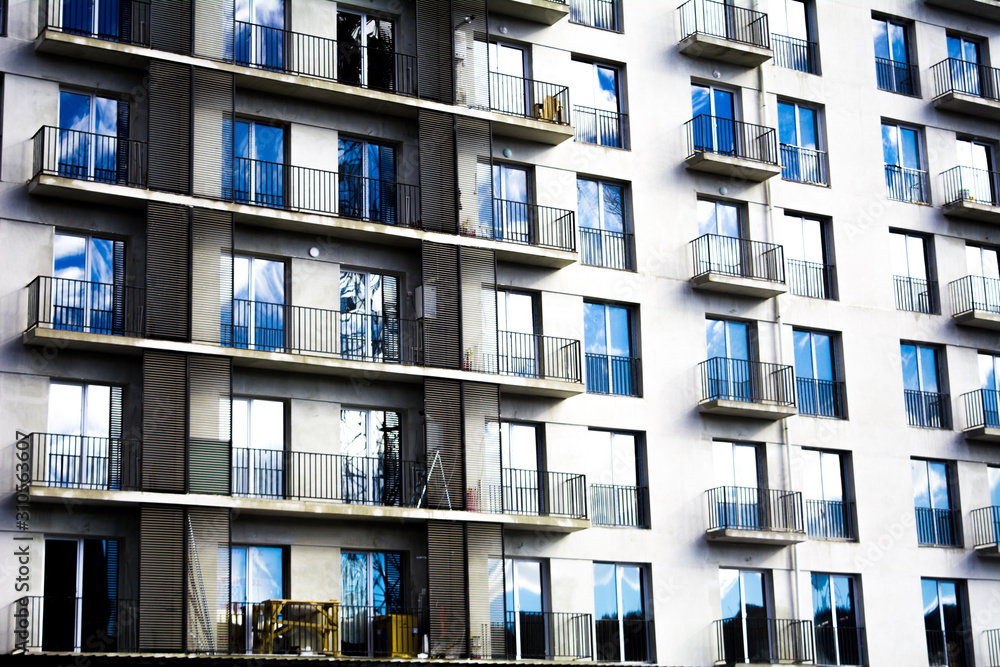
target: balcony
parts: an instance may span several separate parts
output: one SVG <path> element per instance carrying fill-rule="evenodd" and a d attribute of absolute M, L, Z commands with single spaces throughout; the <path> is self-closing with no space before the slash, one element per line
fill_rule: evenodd
<path fill-rule="evenodd" d="M 794 369 L 789 366 L 738 359 L 715 357 L 699 364 L 701 383 L 701 399 L 698 406 L 700 412 L 710 414 L 776 420 L 797 414 L 795 399 Z"/>
<path fill-rule="evenodd" d="M 925 428 L 950 429 L 949 408 L 950 398 L 948 394 L 905 389 L 904 394 L 908 425 Z"/>
<path fill-rule="evenodd" d="M 28 437 L 30 457 L 30 482 L 32 489 L 43 487 L 105 491 L 140 490 L 142 485 L 142 450 L 140 441 L 131 439 L 44 433 L 31 433 Z"/>
<path fill-rule="evenodd" d="M 1000 173 L 968 167 L 960 166 L 941 173 L 945 203 L 942 208 L 944 215 L 1000 225 Z"/>
<path fill-rule="evenodd" d="M 749 487 L 717 487 L 706 492 L 708 507 L 709 524 L 706 537 L 711 541 L 781 545 L 788 545 L 805 541 L 807 536 L 803 520 L 802 493 Z"/>
<path fill-rule="evenodd" d="M 131 188 L 145 188 L 147 171 L 147 146 L 145 142 L 105 135 L 47 126 L 43 126 L 32 138 L 33 168 L 29 192 L 67 196 L 66 187 L 59 187 L 58 180 L 65 179 L 89 183 L 94 185 L 75 184 L 72 196 L 79 200 L 103 203 L 115 203 L 122 196 L 130 196 L 107 186 L 125 186 Z M 46 183 L 44 177 L 55 177 L 57 184 Z"/>
<path fill-rule="evenodd" d="M 492 219 L 488 219 L 489 203 L 487 203 L 487 215 L 480 215 L 484 212 L 479 210 L 480 217 L 462 217 L 461 234 L 484 239 L 571 252 L 576 252 L 575 212 L 526 202 L 492 198 Z"/>
<path fill-rule="evenodd" d="M 977 276 L 966 276 L 950 283 L 949 288 L 952 305 L 952 317 L 957 324 L 995 330 L 1000 330 L 1000 279 Z"/>
<path fill-rule="evenodd" d="M 829 540 L 857 540 L 857 535 L 855 529 L 855 503 L 851 502 L 805 499 L 805 517 L 807 533 L 810 538 Z"/>
<path fill-rule="evenodd" d="M 712 0 L 690 0 L 679 7 L 681 30 L 680 52 L 690 56 L 717 60 L 745 67 L 756 67 L 772 58 L 767 14 Z"/>
<path fill-rule="evenodd" d="M 915 508 L 918 543 L 921 546 L 961 547 L 961 516 L 959 510 L 951 509 L 936 509 L 921 507 Z"/>
<path fill-rule="evenodd" d="M 969 514 L 972 523 L 973 541 L 974 548 L 979 555 L 986 556 L 1000 556 L 1000 506 L 991 506 L 974 510 Z"/>
<path fill-rule="evenodd" d="M 810 74 L 819 74 L 818 43 L 781 35 L 772 34 L 771 39 L 774 55 L 774 64 L 779 67 L 793 70 Z"/>
<path fill-rule="evenodd" d="M 691 280 L 692 288 L 760 298 L 769 298 L 786 292 L 783 251 L 782 246 L 741 238 L 707 234 L 691 242 L 694 275 Z"/>
<path fill-rule="evenodd" d="M 631 148 L 629 142 L 629 128 L 627 115 L 619 112 L 574 105 L 573 114 L 576 141 L 608 147 L 627 150 Z"/>
<path fill-rule="evenodd" d="M 926 4 L 933 5 L 956 11 L 963 12 L 990 19 L 1000 21 L 1000 0 L 925 0 Z M 1000 652 L 996 655 L 1000 656 Z"/>
<path fill-rule="evenodd" d="M 493 659 L 522 660 L 589 660 L 593 658 L 592 641 L 593 615 L 567 612 L 516 611 L 506 610 L 503 638 L 499 643 L 505 646 L 499 655 L 496 647 L 491 651 Z"/>
<path fill-rule="evenodd" d="M 1000 442 L 1000 391 L 988 389 L 980 389 L 961 395 L 964 408 L 965 424 L 963 430 L 966 439 L 985 442 Z"/>
<path fill-rule="evenodd" d="M 905 62 L 878 57 L 875 58 L 878 89 L 907 96 L 921 97 L 919 70 L 916 65 Z"/>
<path fill-rule="evenodd" d="M 958 630 L 925 630 L 929 665 L 936 666 L 969 667 L 975 664 L 970 660 L 972 651 L 972 631 L 964 629 Z M 957 619 L 953 622 L 960 627 L 961 620 Z"/>
<path fill-rule="evenodd" d="M 637 397 L 641 395 L 641 363 L 639 358 L 592 353 L 587 352 L 585 356 L 586 368 L 586 393 L 628 396 Z"/>
<path fill-rule="evenodd" d="M 996 121 L 1000 119 L 1000 70 L 976 63 L 952 58 L 948 58 L 934 65 L 931 69 L 935 85 L 934 106 L 939 109 L 971 115 Z"/>
<path fill-rule="evenodd" d="M 798 413 L 802 415 L 840 419 L 845 417 L 844 382 L 797 377 L 796 381 Z"/>
<path fill-rule="evenodd" d="M 496 13 L 515 17 L 547 25 L 553 25 L 570 14 L 570 10 L 565 0 L 493 0 L 490 4 L 489 10 L 491 14 Z"/>
<path fill-rule="evenodd" d="M 100 11 L 95 14 L 93 3 L 88 1 L 58 0 L 47 0 L 42 3 L 44 14 L 42 18 L 43 31 L 50 30 L 70 35 L 87 37 L 112 42 L 146 47 L 150 46 L 150 23 L 151 13 L 150 0 L 119 0 L 106 6 L 101 6 Z"/>
<path fill-rule="evenodd" d="M 866 635 L 864 627 L 841 626 L 834 627 L 824 624 L 815 628 L 815 664 L 822 665 L 864 665 L 866 656 Z"/>
<path fill-rule="evenodd" d="M 40 651 L 67 653 L 72 652 L 139 653 L 139 600 L 113 597 L 91 597 L 28 596 L 15 603 L 11 613 L 16 618 L 17 628 L 12 634 L 17 647 L 30 652 Z"/>
<path fill-rule="evenodd" d="M 813 641 L 814 635 L 812 621 L 738 616 L 714 621 L 717 649 L 716 664 L 755 663 L 788 663 L 797 664 L 812 663 L 814 659 Z"/>
<path fill-rule="evenodd" d="M 784 144 L 780 145 L 782 172 L 782 179 L 788 181 L 823 186 L 829 186 L 827 152 Z"/>
<path fill-rule="evenodd" d="M 621 32 L 619 25 L 619 0 L 569 0 L 570 14 L 570 22 L 595 28 L 616 32 Z"/>
<path fill-rule="evenodd" d="M 575 132 L 571 126 L 571 109 L 568 86 L 548 83 L 506 74 L 489 71 L 489 102 L 486 108 L 501 115 L 492 126 L 496 134 L 556 145 L 573 137 Z M 503 120 L 502 116 L 510 116 L 526 119 L 530 122 L 514 122 Z M 474 107 L 481 105 L 469 100 L 463 102 L 460 98 L 459 103 Z"/>
<path fill-rule="evenodd" d="M 885 175 L 888 199 L 903 202 L 921 204 L 929 204 L 928 173 L 923 170 L 902 167 L 885 163 Z"/>
<path fill-rule="evenodd" d="M 653 620 L 633 617 L 630 611 L 627 618 L 603 618 L 595 620 L 596 655 L 594 659 L 598 662 L 631 663 L 647 663 L 652 661 L 652 639 L 655 635 Z"/>
<path fill-rule="evenodd" d="M 648 489 L 644 486 L 627 486 L 596 484 L 590 486 L 591 496 L 591 519 L 594 526 L 630 527 L 637 528 L 649 528 L 649 506 Z"/>
<path fill-rule="evenodd" d="M 786 259 L 786 278 L 790 293 L 801 296 L 820 299 L 833 299 L 832 290 L 834 279 L 834 265 L 825 264 L 795 259 Z"/>
<path fill-rule="evenodd" d="M 730 119 L 704 115 L 700 115 L 685 123 L 688 153 L 685 163 L 687 169 L 725 176 L 752 182 L 762 182 L 781 173 L 782 169 L 778 163 L 778 152 L 776 134 L 773 129 Z"/>
<path fill-rule="evenodd" d="M 634 252 L 634 234 L 585 227 L 580 227 L 581 247 L 581 261 L 584 265 L 630 271 L 635 271 Z"/>
<path fill-rule="evenodd" d="M 929 314 L 937 314 L 939 310 L 937 300 L 937 281 L 899 275 L 893 276 L 894 294 L 895 305 L 897 310 Z"/>

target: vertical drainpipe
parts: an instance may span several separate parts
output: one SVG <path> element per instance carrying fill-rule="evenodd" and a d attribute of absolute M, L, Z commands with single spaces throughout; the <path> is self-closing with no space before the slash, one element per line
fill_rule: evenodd
<path fill-rule="evenodd" d="M 801 620 L 801 610 L 799 581 L 800 575 L 797 557 L 797 543 L 790 545 L 790 557 L 793 577 L 792 582 L 793 610 L 795 620 Z M 780 304 L 780 294 L 773 297 L 775 322 L 777 329 L 776 345 L 777 349 L 777 362 L 785 366 L 783 336 L 783 325 Z M 776 239 L 774 227 L 774 207 L 771 192 L 770 179 L 764 181 L 764 188 L 768 242 L 775 243 Z M 781 419 L 781 443 L 784 454 L 787 490 L 791 491 L 792 471 L 787 419 Z M 766 127 L 767 95 L 763 64 L 757 67 L 759 102 L 760 124 Z M 753 0 L 753 10 L 759 11 L 760 0 Z M 780 157 L 780 143 L 776 142 L 778 149 Z M 795 389 L 795 381 L 793 376 L 793 392 Z"/>

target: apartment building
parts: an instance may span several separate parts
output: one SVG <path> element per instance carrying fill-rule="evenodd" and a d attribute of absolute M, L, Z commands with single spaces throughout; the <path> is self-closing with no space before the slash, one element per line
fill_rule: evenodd
<path fill-rule="evenodd" d="M 0 650 L 26 662 L 185 655 L 603 663 L 1000 666 L 1000 179 L 995 161 L 1000 142 L 1000 0 L 10 0 L 2 2 L 0 137 L 0 401 L 3 538 Z"/>

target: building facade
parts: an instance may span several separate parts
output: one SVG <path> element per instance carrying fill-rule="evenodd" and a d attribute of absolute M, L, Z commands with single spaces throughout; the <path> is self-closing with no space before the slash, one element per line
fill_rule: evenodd
<path fill-rule="evenodd" d="M 1000 665 L 1000 181 L 1000 74 L 989 57 L 1000 45 L 1000 2 L 993 0 L 357 0 L 15 0 L 3 4 L 0 190 L 0 421 L 2 425 L 3 653 L 260 654 L 666 664 Z"/>

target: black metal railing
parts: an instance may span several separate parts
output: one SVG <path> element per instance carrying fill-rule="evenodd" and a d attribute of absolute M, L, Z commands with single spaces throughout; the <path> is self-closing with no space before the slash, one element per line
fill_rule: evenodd
<path fill-rule="evenodd" d="M 995 547 L 1000 546 L 1000 506 L 991 506 L 974 510 L 969 514 L 972 523 L 973 541 L 974 547 Z"/>
<path fill-rule="evenodd" d="M 586 353 L 586 384 L 588 393 L 636 396 L 640 395 L 640 377 L 641 363 L 639 358 L 590 353 Z"/>
<path fill-rule="evenodd" d="M 966 276 L 950 283 L 949 288 L 952 304 L 952 315 L 957 316 L 976 311 L 981 311 L 989 313 L 1000 314 L 1000 279 L 977 276 Z"/>
<path fill-rule="evenodd" d="M 948 58 L 932 66 L 931 70 L 935 85 L 935 98 L 950 93 L 958 93 L 980 97 L 991 100 L 1000 100 L 1000 69 L 994 68 L 973 62 L 952 58 Z"/>
<path fill-rule="evenodd" d="M 505 627 L 507 659 L 590 659 L 592 655 L 592 615 L 562 612 L 507 611 Z"/>
<path fill-rule="evenodd" d="M 793 663 L 798 664 L 812 662 L 814 658 L 813 643 L 814 634 L 812 621 L 738 616 L 714 621 L 717 646 L 717 662 L 729 664 L 748 662 L 755 663 Z"/>
<path fill-rule="evenodd" d="M 828 175 L 828 161 L 826 152 L 781 143 L 780 147 L 782 170 L 782 176 L 784 180 L 825 186 L 829 184 Z"/>
<path fill-rule="evenodd" d="M 961 395 L 964 407 L 965 429 L 980 428 L 1000 428 L 1000 391 L 989 389 L 980 389 Z"/>
<path fill-rule="evenodd" d="M 586 227 L 580 227 L 581 245 L 581 262 L 586 265 L 617 269 L 635 271 L 635 266 L 633 256 L 634 238 L 633 234 Z"/>
<path fill-rule="evenodd" d="M 682 40 L 698 33 L 721 38 L 731 41 L 767 49 L 771 48 L 767 14 L 712 0 L 690 0 L 678 8 L 681 18 L 681 28 Z"/>
<path fill-rule="evenodd" d="M 33 178 L 43 174 L 110 184 L 145 187 L 147 170 L 147 143 L 106 135 L 48 126 L 42 126 L 33 137 Z"/>
<path fill-rule="evenodd" d="M 992 629 L 985 632 L 987 642 L 989 662 L 987 667 L 1000 667 L 1000 629 Z"/>
<path fill-rule="evenodd" d="M 779 67 L 812 74 L 819 74 L 818 43 L 782 35 L 772 34 L 771 38 L 775 64 Z"/>
<path fill-rule="evenodd" d="M 139 600 L 101 597 L 28 596 L 15 601 L 11 613 L 16 625 L 13 639 L 17 647 L 35 651 L 69 652 L 133 653 L 139 651 Z"/>
<path fill-rule="evenodd" d="M 709 514 L 709 530 L 728 529 L 791 532 L 804 532 L 802 496 L 799 492 L 761 488 L 728 486 L 714 488 L 707 491 Z"/>
<path fill-rule="evenodd" d="M 919 97 L 920 89 L 919 70 L 917 66 L 909 63 L 884 58 L 875 57 L 878 89 L 900 94 Z"/>
<path fill-rule="evenodd" d="M 493 198 L 492 203 L 493 211 L 492 224 L 480 224 L 478 228 L 468 231 L 481 238 L 541 247 L 572 251 L 576 251 L 575 212 L 531 203 Z"/>
<path fill-rule="evenodd" d="M 795 259 L 786 259 L 787 283 L 792 294 L 821 299 L 831 299 L 834 270 L 834 266 L 825 264 Z"/>
<path fill-rule="evenodd" d="M 783 247 L 779 245 L 747 239 L 713 234 L 706 234 L 690 242 L 695 277 L 711 273 L 729 276 L 762 280 L 777 283 L 785 283 Z"/>
<path fill-rule="evenodd" d="M 621 149 L 630 149 L 628 118 L 626 114 L 620 112 L 574 105 L 573 114 L 576 141 Z"/>
<path fill-rule="evenodd" d="M 945 205 L 957 202 L 972 202 L 996 206 L 1000 206 L 1000 172 L 991 171 L 964 166 L 958 166 L 941 173 Z"/>
<path fill-rule="evenodd" d="M 654 621 L 643 618 L 636 618 L 631 613 L 624 618 L 604 618 L 595 620 L 595 641 L 596 649 L 595 660 L 601 662 L 650 662 L 652 658 L 651 642 L 654 635 Z"/>
<path fill-rule="evenodd" d="M 618 17 L 619 13 L 618 8 L 619 0 L 569 0 L 570 15 L 569 22 L 612 31 L 620 32 Z M 558 0 L 565 3 L 565 0 Z"/>
<path fill-rule="evenodd" d="M 854 502 L 833 501 L 806 499 L 805 504 L 807 534 L 811 537 L 821 539 L 836 539 L 851 540 L 856 539 L 854 519 L 855 506 Z"/>
<path fill-rule="evenodd" d="M 794 368 L 790 366 L 739 359 L 715 357 L 699 363 L 701 382 L 701 401 L 722 399 L 785 406 L 796 406 L 795 393 Z"/>
<path fill-rule="evenodd" d="M 961 545 L 961 519 L 959 510 L 953 509 L 937 509 L 918 507 L 915 510 L 918 541 L 920 545 L 957 547 Z"/>
<path fill-rule="evenodd" d="M 31 484 L 36 486 L 102 490 L 136 490 L 141 488 L 142 454 L 141 444 L 138 440 L 118 438 L 44 433 L 31 433 L 29 437 Z"/>
<path fill-rule="evenodd" d="M 815 627 L 815 663 L 821 665 L 865 665 L 866 645 L 866 636 L 864 627 L 840 626 L 836 627 L 825 625 Z"/>
<path fill-rule="evenodd" d="M 490 110 L 505 114 L 546 121 L 562 125 L 571 125 L 571 111 L 568 86 L 564 86 L 491 71 L 489 75 L 490 87 Z"/>
<path fill-rule="evenodd" d="M 896 310 L 908 311 L 929 314 L 939 313 L 937 299 L 937 281 L 897 275 L 893 277 Z"/>
<path fill-rule="evenodd" d="M 234 62 L 241 65 L 318 78 L 344 84 L 416 97 L 418 92 L 417 62 L 414 56 L 396 52 L 384 47 L 366 46 L 235 20 L 234 49 Z"/>
<path fill-rule="evenodd" d="M 946 429 L 950 427 L 949 411 L 948 407 L 950 399 L 948 394 L 905 389 L 904 394 L 908 425 L 929 428 L 939 428 Z"/>
<path fill-rule="evenodd" d="M 124 285 L 93 282 L 73 279 L 38 276 L 28 286 L 28 329 L 38 326 L 95 334 L 142 336 L 144 332 L 144 311 L 145 301 L 143 289 Z"/>
<path fill-rule="evenodd" d="M 104 40 L 143 46 L 150 46 L 150 0 L 118 0 L 111 2 L 99 2 L 96 13 L 93 0 L 47 0 L 42 26 L 47 29 Z"/>
<path fill-rule="evenodd" d="M 885 163 L 885 172 L 887 195 L 889 199 L 906 202 L 927 204 L 929 201 L 928 173 L 923 170 L 902 167 Z"/>
<path fill-rule="evenodd" d="M 688 158 L 700 153 L 712 153 L 750 160 L 774 165 L 778 165 L 778 147 L 775 129 L 730 119 L 701 114 L 686 122 Z"/>
<path fill-rule="evenodd" d="M 844 383 L 840 381 L 823 380 L 811 378 L 796 377 L 797 403 L 799 414 L 840 419 L 844 418 Z"/>
<path fill-rule="evenodd" d="M 591 488 L 591 520 L 594 525 L 645 528 L 649 528 L 649 503 L 648 488 L 644 486 L 631 486 L 592 484 Z"/>
<path fill-rule="evenodd" d="M 484 369 L 470 369 L 507 375 L 543 379 L 554 379 L 572 382 L 582 382 L 580 350 L 580 341 L 570 339 L 508 331 L 498 331 L 498 353 L 495 364 L 489 359 L 484 359 Z"/>
<path fill-rule="evenodd" d="M 502 488 L 490 491 L 494 497 L 487 506 L 490 510 L 510 514 L 530 516 L 556 516 L 583 519 L 587 518 L 586 480 L 584 475 L 578 474 L 520 469 L 502 468 Z M 496 503 L 496 491 L 500 492 L 501 503 Z"/>
<path fill-rule="evenodd" d="M 971 631 L 962 629 L 944 631 L 926 630 L 928 657 L 929 666 L 967 667 L 972 664 L 968 658 L 971 651 Z"/>

